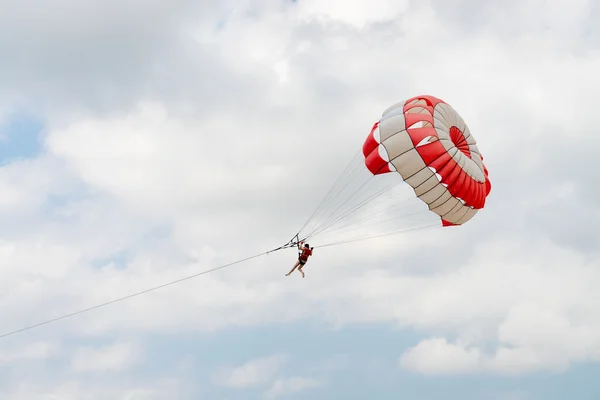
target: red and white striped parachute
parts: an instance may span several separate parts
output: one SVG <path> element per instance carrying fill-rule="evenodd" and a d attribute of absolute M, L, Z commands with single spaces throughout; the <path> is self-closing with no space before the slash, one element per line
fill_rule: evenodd
<path fill-rule="evenodd" d="M 395 172 L 414 189 L 415 194 L 428 205 L 429 209 L 440 216 L 444 226 L 463 224 L 472 218 L 484 205 L 491 188 L 487 170 L 475 140 L 464 120 L 450 105 L 439 99 L 432 96 L 418 96 L 396 104 L 387 109 L 379 121 L 375 123 L 363 146 L 366 166 L 373 175 Z"/>
<path fill-rule="evenodd" d="M 483 209 L 491 189 L 488 172 L 475 139 L 461 116 L 448 104 L 434 96 L 420 95 L 395 104 L 384 111 L 381 118 L 375 123 L 354 160 L 350 163 L 302 229 L 299 234 L 303 239 L 319 237 L 321 241 L 341 243 L 429 227 L 462 225 L 471 219 L 479 210 Z"/>

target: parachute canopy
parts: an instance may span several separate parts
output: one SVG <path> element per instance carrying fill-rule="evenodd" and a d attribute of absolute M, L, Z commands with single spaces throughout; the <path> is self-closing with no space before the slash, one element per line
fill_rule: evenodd
<path fill-rule="evenodd" d="M 363 146 L 366 166 L 373 175 L 396 172 L 413 188 L 416 195 L 429 206 L 430 210 L 441 217 L 443 225 L 460 225 L 471 219 L 484 205 L 491 188 L 487 170 L 475 140 L 468 127 L 458 113 L 450 106 L 443 101 L 431 96 L 418 96 L 396 104 L 387 109 L 380 120 L 375 123 Z"/>
<path fill-rule="evenodd" d="M 484 206 L 491 189 L 488 173 L 475 139 L 461 116 L 448 104 L 433 96 L 421 95 L 396 103 L 383 112 L 382 116 L 373 126 L 356 155 L 299 232 L 299 237 L 305 239 L 319 237 L 318 242 L 340 240 L 334 243 L 318 244 L 319 247 L 437 226 L 454 226 L 466 223 Z"/>

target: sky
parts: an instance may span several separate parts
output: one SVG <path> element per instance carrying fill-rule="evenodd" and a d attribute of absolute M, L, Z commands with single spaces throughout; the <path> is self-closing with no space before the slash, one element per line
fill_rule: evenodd
<path fill-rule="evenodd" d="M 600 278 L 598 169 L 593 166 L 600 146 L 596 93 L 600 88 L 600 3 L 590 0 L 510 0 L 491 2 L 468 0 L 295 0 L 146 1 L 0 0 L 0 335 L 255 255 L 286 243 L 306 221 L 388 106 L 419 94 L 435 95 L 452 105 L 468 124 L 484 157 L 493 187 L 484 209 L 462 227 L 433 229 L 321 248 L 318 239 L 304 279 L 297 273 L 284 277 L 297 258 L 294 249 L 278 251 L 89 312 L 0 338 L 0 396 L 3 400 L 322 399 L 534 400 L 597 399 L 600 395 Z"/>

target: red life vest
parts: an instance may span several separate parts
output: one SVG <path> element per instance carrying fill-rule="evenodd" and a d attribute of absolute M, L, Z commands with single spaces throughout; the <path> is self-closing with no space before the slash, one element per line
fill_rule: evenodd
<path fill-rule="evenodd" d="M 302 254 L 300 256 L 300 260 L 305 261 L 307 261 L 309 256 L 312 255 L 312 250 L 309 248 L 305 248 L 302 250 Z"/>

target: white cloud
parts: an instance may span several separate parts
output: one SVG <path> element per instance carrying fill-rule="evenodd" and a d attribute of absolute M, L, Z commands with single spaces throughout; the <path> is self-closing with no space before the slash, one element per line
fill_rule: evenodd
<path fill-rule="evenodd" d="M 267 388 L 263 393 L 264 398 L 272 399 L 321 386 L 321 381 L 314 378 L 299 376 L 286 376 L 291 364 L 285 365 L 288 361 L 286 356 L 278 354 L 267 357 L 261 358 L 249 361 L 239 366 L 233 367 L 220 367 L 215 373 L 212 378 L 213 382 L 218 385 L 238 389 L 261 388 Z"/>
<path fill-rule="evenodd" d="M 118 342 L 113 344 L 99 347 L 83 346 L 79 348 L 74 352 L 71 363 L 73 370 L 77 372 L 118 372 L 127 371 L 143 360 L 143 352 L 139 345 L 129 342 Z"/>
<path fill-rule="evenodd" d="M 478 349 L 467 349 L 458 345 L 448 344 L 445 338 L 435 338 L 422 341 L 417 345 L 404 353 L 400 361 L 402 367 L 421 373 L 430 374 L 459 374 L 472 372 L 478 368 L 481 355 Z"/>
<path fill-rule="evenodd" d="M 31 343 L 27 343 L 27 345 L 22 347 L 0 350 L 0 365 L 8 365 L 20 362 L 46 360 L 53 356 L 58 354 L 60 350 L 60 346 L 55 343 L 45 342 L 35 342 Z"/>
<path fill-rule="evenodd" d="M 469 265 L 448 275 L 432 279 L 420 280 L 423 285 L 414 285 L 419 294 L 408 306 L 416 308 L 405 314 L 410 320 L 409 324 L 428 330 L 457 334 L 461 341 L 449 344 L 445 338 L 426 339 L 404 353 L 400 364 L 405 368 L 429 374 L 491 371 L 506 374 L 517 374 L 549 369 L 563 370 L 575 362 L 596 361 L 600 356 L 600 322 L 595 312 L 599 298 L 591 283 L 598 279 L 597 260 L 586 260 L 574 252 L 561 249 L 548 242 L 528 241 L 517 245 L 506 242 L 494 247 L 482 247 L 479 258 L 473 259 Z M 491 353 L 484 350 L 485 345 L 496 347 Z"/>
<path fill-rule="evenodd" d="M 106 399 L 125 400 L 160 400 L 168 398 L 186 398 L 187 393 L 180 382 L 174 379 L 163 379 L 140 386 L 121 385 L 113 383 L 109 385 L 103 384 L 96 385 L 76 380 L 66 380 L 49 384 L 41 383 L 39 379 L 5 387 L 0 389 L 0 397 L 7 400 L 87 400 L 102 400 Z"/>
<path fill-rule="evenodd" d="M 10 220 L 10 217 L 29 218 L 44 204 L 47 196 L 63 194 L 68 183 L 68 177 L 61 168 L 60 161 L 49 157 L 40 157 L 33 160 L 27 159 L 14 161 L 0 168 L 0 211 L 3 218 Z"/>
<path fill-rule="evenodd" d="M 291 378 L 280 379 L 276 380 L 268 390 L 264 394 L 265 398 L 272 399 L 277 398 L 282 396 L 294 394 L 298 392 L 313 388 L 319 387 L 321 385 L 320 381 L 312 378 L 296 377 L 289 377 Z"/>
<path fill-rule="evenodd" d="M 316 17 L 323 17 L 335 21 L 341 21 L 355 26 L 359 28 L 363 28 L 368 24 L 393 19 L 409 8 L 409 1 L 403 1 L 383 0 L 375 2 L 331 0 L 327 2 L 323 2 L 316 0 L 309 0 L 305 1 L 299 1 L 296 7 L 300 18 L 304 19 L 308 19 Z"/>
<path fill-rule="evenodd" d="M 273 380 L 278 374 L 282 368 L 285 358 L 283 355 L 275 355 L 250 361 L 236 367 L 222 367 L 214 375 L 213 380 L 216 384 L 240 389 L 252 387 L 261 386 Z"/>

